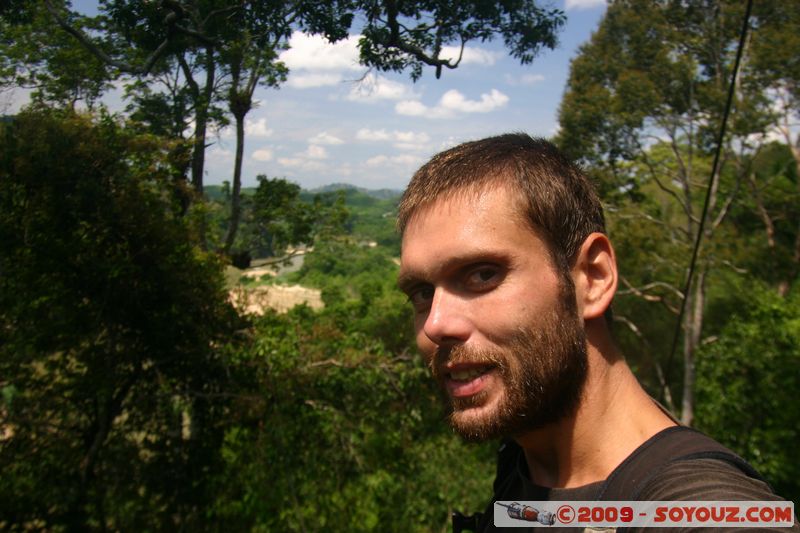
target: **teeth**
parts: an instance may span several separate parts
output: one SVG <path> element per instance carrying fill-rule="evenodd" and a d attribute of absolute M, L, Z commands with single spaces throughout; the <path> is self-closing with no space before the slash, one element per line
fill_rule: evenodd
<path fill-rule="evenodd" d="M 485 372 L 485 369 L 480 369 L 475 368 L 467 370 L 463 370 L 450 373 L 450 377 L 455 380 L 460 381 L 468 381 L 477 377 L 481 375 Z"/>

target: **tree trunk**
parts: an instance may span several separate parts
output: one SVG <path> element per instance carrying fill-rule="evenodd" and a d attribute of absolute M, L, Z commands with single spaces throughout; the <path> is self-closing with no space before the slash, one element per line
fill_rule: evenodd
<path fill-rule="evenodd" d="M 192 181 L 195 191 L 199 194 L 203 193 L 204 168 L 208 114 L 214 86 L 215 68 L 214 51 L 212 47 L 208 47 L 206 51 L 206 59 L 205 64 L 206 76 L 202 94 L 198 92 L 194 103 L 196 107 L 195 116 L 195 128 L 192 159 Z"/>
<path fill-rule="evenodd" d="M 231 200 L 231 205 L 230 218 L 226 235 L 223 247 L 223 252 L 227 255 L 229 255 L 237 234 L 241 211 L 240 193 L 241 189 L 241 177 L 243 156 L 244 140 L 244 121 L 246 113 L 235 112 L 236 128 L 236 149 Z"/>
<path fill-rule="evenodd" d="M 793 254 L 793 267 L 789 278 L 785 283 L 780 292 L 782 296 L 786 296 L 789 292 L 792 283 L 800 274 L 800 224 L 798 224 L 796 230 Z M 798 192 L 800 195 L 800 135 L 798 135 L 796 143 L 789 142 L 789 146 L 795 162 L 796 170 L 796 175 L 798 176 L 797 187 Z"/>
<path fill-rule="evenodd" d="M 697 278 L 690 292 L 687 296 L 689 299 L 686 303 L 687 313 L 684 320 L 684 373 L 681 418 L 681 423 L 687 426 L 691 426 L 693 422 L 694 410 L 694 388 L 696 376 L 695 369 L 695 358 L 697 349 L 700 344 L 704 316 L 705 284 L 706 271 L 704 266 L 702 271 L 697 273 Z"/>

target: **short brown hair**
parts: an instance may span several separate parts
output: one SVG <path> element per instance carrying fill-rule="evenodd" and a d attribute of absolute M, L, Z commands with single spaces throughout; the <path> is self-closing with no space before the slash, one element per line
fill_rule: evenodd
<path fill-rule="evenodd" d="M 593 232 L 606 232 L 601 203 L 594 187 L 584 173 L 549 142 L 520 133 L 512 133 L 465 143 L 437 154 L 414 174 L 399 204 L 398 228 L 402 235 L 410 221 L 419 210 L 439 199 L 468 191 L 478 193 L 490 183 L 508 184 L 517 192 L 522 202 L 524 218 L 547 243 L 556 266 L 563 273 L 569 269 L 586 237 Z"/>

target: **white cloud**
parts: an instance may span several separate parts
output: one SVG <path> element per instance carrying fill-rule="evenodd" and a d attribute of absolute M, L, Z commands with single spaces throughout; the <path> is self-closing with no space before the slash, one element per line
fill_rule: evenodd
<path fill-rule="evenodd" d="M 418 101 L 408 100 L 398 102 L 395 107 L 396 112 L 401 115 L 426 117 L 431 118 L 447 118 L 452 117 L 459 113 L 487 113 L 504 106 L 508 103 L 509 97 L 496 89 L 492 89 L 490 93 L 481 95 L 480 100 L 469 100 L 460 92 L 454 89 L 446 92 L 435 107 L 428 107 Z"/>
<path fill-rule="evenodd" d="M 358 73 L 362 72 L 366 69 L 359 63 L 358 42 L 360 35 L 353 35 L 332 45 L 323 36 L 311 35 L 295 31 L 289 39 L 289 49 L 280 54 L 279 58 L 290 70 L 286 85 L 297 89 L 331 86 L 360 77 Z M 415 98 L 410 85 L 387 79 L 371 72 L 358 83 L 354 83 L 346 98 L 352 101 L 365 101 L 396 100 Z M 478 52 L 470 52 L 471 61 L 485 61 L 485 56 L 488 52 L 476 49 Z"/>
<path fill-rule="evenodd" d="M 310 144 L 323 145 L 339 145 L 344 143 L 343 140 L 333 135 L 323 131 L 307 140 Z"/>
<path fill-rule="evenodd" d="M 256 150 L 251 155 L 252 159 L 264 162 L 273 160 L 273 154 L 272 150 L 265 148 Z"/>
<path fill-rule="evenodd" d="M 332 44 L 321 35 L 311 35 L 295 31 L 290 38 L 289 43 L 290 48 L 279 55 L 279 59 L 290 69 L 300 69 L 320 71 L 327 71 L 350 70 L 358 68 L 358 44 L 359 36 L 352 36 Z"/>
<path fill-rule="evenodd" d="M 311 159 L 324 159 L 328 157 L 327 150 L 322 146 L 315 145 L 311 144 L 313 145 L 309 145 L 304 155 Z"/>
<path fill-rule="evenodd" d="M 351 176 L 353 174 L 353 170 L 351 166 L 348 164 L 344 164 L 339 167 L 336 171 L 339 175 L 347 176 Z"/>
<path fill-rule="evenodd" d="M 394 131 L 394 135 L 395 139 L 399 142 L 416 144 L 428 142 L 430 138 L 428 134 L 423 132 L 422 133 Z"/>
<path fill-rule="evenodd" d="M 295 30 L 289 40 L 289 49 L 279 54 L 279 59 L 291 70 L 286 84 L 291 87 L 298 88 L 308 88 L 335 85 L 343 80 L 343 73 L 362 69 L 358 63 L 358 44 L 359 36 L 352 36 L 332 44 L 321 35 L 309 35 Z"/>
<path fill-rule="evenodd" d="M 249 119 L 245 119 L 245 132 L 247 136 L 256 137 L 270 137 L 274 133 L 273 130 L 267 128 L 266 123 L 266 118 L 261 118 L 254 121 Z"/>
<path fill-rule="evenodd" d="M 412 98 L 415 96 L 413 91 L 410 86 L 402 83 L 390 80 L 384 77 L 373 74 L 368 74 L 364 79 L 358 82 L 354 83 L 347 97 L 348 100 L 355 101 L 365 101 L 396 100 Z"/>
<path fill-rule="evenodd" d="M 429 149 L 429 146 L 423 144 L 407 143 L 396 143 L 392 146 L 400 150 L 409 151 L 424 151 Z"/>
<path fill-rule="evenodd" d="M 285 84 L 289 87 L 302 89 L 336 85 L 344 80 L 342 74 L 335 73 L 291 73 Z"/>
<path fill-rule="evenodd" d="M 356 140 L 373 141 L 387 141 L 391 139 L 391 135 L 387 131 L 383 129 L 377 130 L 371 130 L 367 128 L 361 128 L 356 134 Z"/>
<path fill-rule="evenodd" d="M 384 129 L 374 130 L 363 128 L 356 133 L 356 139 L 369 142 L 393 142 L 395 148 L 403 150 L 420 150 L 427 149 L 430 141 L 430 136 L 424 132 L 402 131 L 396 131 L 388 132 Z"/>
<path fill-rule="evenodd" d="M 486 66 L 494 65 L 501 56 L 500 53 L 473 47 L 464 47 L 460 66 L 471 64 Z M 457 60 L 461 51 L 460 47 L 450 46 L 444 46 L 441 51 L 440 58 L 446 59 Z"/>
<path fill-rule="evenodd" d="M 442 151 L 451 148 L 459 144 L 464 141 L 459 139 L 454 136 L 450 136 L 440 144 L 438 151 Z"/>
<path fill-rule="evenodd" d="M 440 106 L 446 109 L 468 113 L 486 113 L 503 106 L 507 103 L 509 99 L 506 95 L 495 89 L 488 94 L 481 94 L 481 101 L 468 100 L 463 94 L 456 90 L 448 90 L 442 97 L 440 101 Z"/>
<path fill-rule="evenodd" d="M 369 167 L 384 166 L 389 161 L 389 157 L 385 155 L 381 155 L 370 158 L 364 164 Z"/>
<path fill-rule="evenodd" d="M 233 157 L 233 152 L 229 150 L 222 148 L 218 146 L 215 146 L 208 151 L 208 158 L 216 158 L 225 159 Z"/>
<path fill-rule="evenodd" d="M 276 162 L 282 166 L 303 171 L 322 171 L 326 166 L 319 161 L 306 159 L 302 157 L 293 157 L 291 158 L 278 158 Z"/>
<path fill-rule="evenodd" d="M 421 165 L 423 159 L 417 156 L 406 154 L 401 154 L 403 155 L 393 156 L 379 155 L 371 158 L 364 162 L 365 166 L 372 168 L 378 167 L 393 166 L 400 165 L 410 167 Z"/>
<path fill-rule="evenodd" d="M 428 112 L 428 108 L 423 104 L 416 100 L 404 100 L 396 104 L 395 109 L 396 112 L 401 115 L 414 116 L 423 116 Z"/>
<path fill-rule="evenodd" d="M 298 167 L 304 164 L 306 162 L 301 158 L 278 158 L 278 163 L 283 166 L 290 167 Z"/>
<path fill-rule="evenodd" d="M 284 167 L 306 171 L 320 171 L 326 168 L 322 161 L 328 158 L 328 151 L 322 146 L 311 144 L 304 151 L 295 153 L 290 157 L 281 157 L 277 159 L 277 163 Z"/>
<path fill-rule="evenodd" d="M 565 0 L 565 10 L 578 10 L 589 9 L 597 7 L 606 5 L 606 0 Z"/>
<path fill-rule="evenodd" d="M 394 147 L 401 150 L 406 150 L 419 151 L 429 149 L 430 136 L 424 132 L 419 133 L 395 131 L 394 136 L 395 140 Z"/>
<path fill-rule="evenodd" d="M 510 74 L 506 74 L 505 79 L 508 84 L 514 86 L 530 86 L 538 84 L 546 79 L 544 75 L 538 74 L 526 74 L 519 76 L 514 76 Z"/>
<path fill-rule="evenodd" d="M 193 136 L 195 131 L 196 126 L 196 122 L 193 120 L 189 120 L 186 126 L 186 127 L 183 132 L 183 135 L 188 138 Z"/>
<path fill-rule="evenodd" d="M 1 91 L 0 92 L 0 113 L 15 114 L 24 106 L 30 102 L 30 96 L 33 90 L 31 89 L 16 88 L 12 87 Z"/>
<path fill-rule="evenodd" d="M 256 120 L 245 119 L 245 137 L 267 138 L 270 137 L 274 134 L 274 130 L 267 128 L 266 118 L 260 118 Z M 218 137 L 225 139 L 229 139 L 235 137 L 235 126 L 232 124 L 223 128 L 218 131 Z"/>

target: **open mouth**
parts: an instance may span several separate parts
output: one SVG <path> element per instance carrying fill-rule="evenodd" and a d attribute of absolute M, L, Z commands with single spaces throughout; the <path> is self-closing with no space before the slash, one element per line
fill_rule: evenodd
<path fill-rule="evenodd" d="M 444 374 L 446 376 L 445 385 L 451 396 L 456 397 L 461 397 L 470 396 L 482 391 L 488 385 L 492 372 L 496 368 L 492 365 L 475 365 L 463 366 L 459 365 Z"/>
<path fill-rule="evenodd" d="M 476 367 L 465 369 L 454 370 L 446 375 L 452 380 L 460 382 L 468 382 L 480 376 L 485 374 L 491 370 L 491 366 L 487 366 L 483 367 Z"/>

